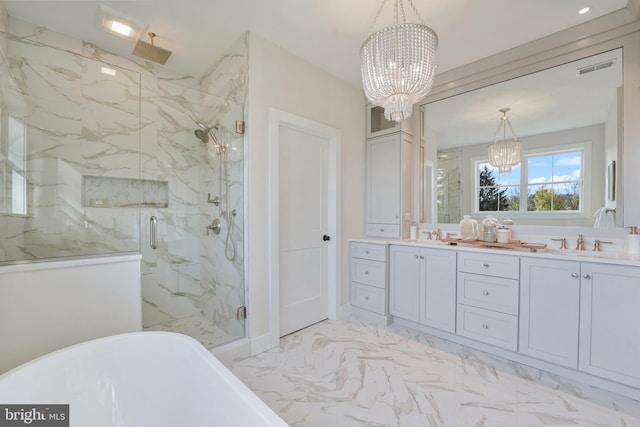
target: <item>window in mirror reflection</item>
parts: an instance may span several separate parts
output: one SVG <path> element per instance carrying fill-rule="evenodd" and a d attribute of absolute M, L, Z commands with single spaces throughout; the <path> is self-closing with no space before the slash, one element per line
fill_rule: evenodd
<path fill-rule="evenodd" d="M 496 212 L 507 211 L 514 214 L 523 213 L 533 214 L 554 211 L 564 211 L 570 213 L 581 213 L 583 209 L 582 200 L 583 182 L 582 178 L 586 172 L 584 158 L 585 147 L 568 151 L 559 151 L 524 155 L 522 163 L 512 168 L 511 173 L 501 174 L 485 160 L 479 160 L 475 162 L 475 172 L 477 187 L 475 192 L 478 196 L 476 203 L 476 212 Z"/>

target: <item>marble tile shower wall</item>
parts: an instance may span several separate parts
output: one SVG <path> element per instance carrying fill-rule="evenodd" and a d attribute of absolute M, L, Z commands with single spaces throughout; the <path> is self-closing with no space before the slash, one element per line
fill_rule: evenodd
<path fill-rule="evenodd" d="M 235 120 L 243 120 L 247 70 L 247 36 L 243 38 L 200 79 L 177 75 L 147 62 L 140 63 L 107 52 L 92 44 L 67 38 L 51 31 L 19 21 L 9 20 L 9 33 L 60 48 L 56 49 L 29 42 L 10 47 L 8 60 L 18 93 L 24 97 L 37 93 L 28 100 L 29 168 L 30 174 L 29 200 L 38 202 L 27 217 L 7 217 L 5 230 L 20 230 L 1 242 L 0 257 L 31 258 L 139 250 L 143 253 L 143 319 L 146 326 L 192 334 L 210 347 L 244 335 L 244 322 L 235 320 L 236 307 L 244 305 L 243 196 L 243 137 L 234 132 Z M 167 183 L 169 204 L 167 208 L 155 207 L 153 201 L 140 209 L 119 207 L 91 208 L 82 203 L 82 175 L 131 179 L 132 187 L 138 179 Z M 227 146 L 227 186 L 219 184 L 221 163 L 212 144 L 202 144 L 193 134 L 196 120 L 219 125 L 219 137 Z M 233 208 L 236 212 L 230 240 L 235 243 L 237 256 L 231 262 L 225 255 L 225 240 L 230 223 L 228 214 Z M 158 217 L 158 249 L 149 248 L 149 218 Z M 205 229 L 217 216 L 222 220 L 222 231 L 219 236 L 206 236 Z M 208 192 L 214 197 L 219 191 L 228 206 L 217 207 L 206 202 Z M 100 71 L 105 64 L 117 71 L 115 76 L 106 76 Z M 202 336 L 203 331 L 214 331 L 215 337 Z"/>
<path fill-rule="evenodd" d="M 238 120 L 245 121 L 244 112 L 248 89 L 248 70 L 249 36 L 246 32 L 213 66 L 201 79 L 203 121 L 208 124 L 218 124 L 220 141 L 227 145 L 226 157 L 227 167 L 227 186 L 220 186 L 220 159 L 214 155 L 205 157 L 217 165 L 212 169 L 208 167 L 200 169 L 204 175 L 200 178 L 205 188 L 203 192 L 215 194 L 216 188 L 221 191 L 220 197 L 228 201 L 228 206 L 220 206 L 218 213 L 221 217 L 225 239 L 205 239 L 202 256 L 201 281 L 211 288 L 214 296 L 205 299 L 204 310 L 205 317 L 213 319 L 214 325 L 223 325 L 222 330 L 232 338 L 244 336 L 244 321 L 236 319 L 236 308 L 245 305 L 244 270 L 244 140 L 242 135 L 235 132 L 234 123 Z M 237 244 L 234 252 L 226 243 L 226 232 L 232 224 L 231 237 Z M 207 224 L 211 223 L 211 212 L 215 213 L 210 203 L 207 209 L 203 210 L 203 221 Z M 231 223 L 229 214 L 233 210 L 236 214 Z M 209 144 L 206 149 L 215 152 L 213 145 Z M 229 260 L 235 252 L 235 259 Z"/>
<path fill-rule="evenodd" d="M 10 36 L 7 45 L 10 82 L 5 92 L 9 101 L 6 105 L 7 115 L 20 124 L 26 148 L 21 168 L 27 182 L 26 201 L 26 215 L 5 216 L 7 230 L 11 230 L 11 234 L 3 243 L 3 255 L 9 260 L 34 259 L 139 250 L 138 213 L 132 209 L 110 214 L 83 209 L 81 198 L 82 176 L 86 174 L 138 178 L 139 112 L 139 95 L 131 89 L 139 85 L 140 74 L 122 70 L 107 79 L 101 72 L 101 64 L 68 52 Z"/>

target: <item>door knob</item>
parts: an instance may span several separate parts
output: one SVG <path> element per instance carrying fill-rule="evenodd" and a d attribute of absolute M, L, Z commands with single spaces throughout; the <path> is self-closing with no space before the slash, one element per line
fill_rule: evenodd
<path fill-rule="evenodd" d="M 326 235 L 323 235 L 323 241 L 328 241 L 330 240 L 330 236 Z"/>

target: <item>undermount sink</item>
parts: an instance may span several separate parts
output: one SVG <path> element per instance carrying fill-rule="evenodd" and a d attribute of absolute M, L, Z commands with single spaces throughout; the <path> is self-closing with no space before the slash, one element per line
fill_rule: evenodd
<path fill-rule="evenodd" d="M 592 258 L 598 258 L 615 259 L 619 259 L 620 257 L 620 253 L 618 252 L 596 252 L 591 251 L 587 252 L 582 252 L 575 255 L 579 257 Z"/>
<path fill-rule="evenodd" d="M 416 243 L 434 245 L 448 245 L 448 243 L 440 240 L 428 239 L 418 239 L 417 238 Z"/>
<path fill-rule="evenodd" d="M 582 251 L 569 249 L 554 249 L 548 248 L 543 252 L 556 255 L 571 256 L 586 258 L 595 258 L 616 259 L 620 259 L 620 253 L 616 251 L 606 252 L 597 252 L 589 250 Z"/>

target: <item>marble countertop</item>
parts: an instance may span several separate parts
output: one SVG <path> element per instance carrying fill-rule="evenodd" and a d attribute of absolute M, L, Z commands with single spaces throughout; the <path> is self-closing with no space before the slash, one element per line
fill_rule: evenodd
<path fill-rule="evenodd" d="M 534 252 L 522 249 L 509 249 L 480 247 L 467 244 L 461 242 L 455 245 L 451 245 L 440 241 L 429 241 L 402 239 L 352 238 L 350 242 L 403 245 L 446 250 L 477 252 L 510 255 L 525 257 L 531 257 L 567 260 L 582 262 L 592 262 L 636 266 L 640 266 L 640 255 L 631 255 L 622 251 L 616 246 L 612 249 L 606 248 L 599 252 L 594 252 L 585 245 L 587 249 L 580 251 L 569 249 L 564 250 L 548 247 L 543 250 L 538 250 Z M 546 239 L 542 238 L 540 243 L 546 243 Z"/>

